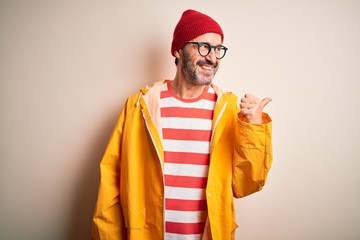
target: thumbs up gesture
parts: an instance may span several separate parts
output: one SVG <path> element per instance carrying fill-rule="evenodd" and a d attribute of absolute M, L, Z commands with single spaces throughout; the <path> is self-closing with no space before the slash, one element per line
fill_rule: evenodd
<path fill-rule="evenodd" d="M 262 116 L 263 108 L 273 99 L 269 98 L 260 99 L 250 94 L 245 94 L 245 95 L 241 100 L 240 104 L 241 110 L 241 114 L 243 114 L 247 119 L 249 123 L 256 124 L 262 124 Z"/>

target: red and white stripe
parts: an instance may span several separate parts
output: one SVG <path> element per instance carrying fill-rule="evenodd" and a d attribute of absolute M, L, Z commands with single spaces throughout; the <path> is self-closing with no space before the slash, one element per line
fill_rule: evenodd
<path fill-rule="evenodd" d="M 205 192 L 207 181 L 210 156 L 210 145 L 212 125 L 212 118 L 216 100 L 216 95 L 211 87 L 207 87 L 202 95 L 195 99 L 182 99 L 176 96 L 172 91 L 170 85 L 170 81 L 164 84 L 161 94 L 161 113 L 163 133 L 164 154 L 165 158 L 164 168 L 165 190 L 165 239 L 178 240 L 196 240 L 201 239 L 207 216 L 207 210 Z"/>

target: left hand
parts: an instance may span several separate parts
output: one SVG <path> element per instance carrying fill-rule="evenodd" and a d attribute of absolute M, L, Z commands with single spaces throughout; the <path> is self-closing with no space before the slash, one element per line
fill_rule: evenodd
<path fill-rule="evenodd" d="M 243 114 L 247 119 L 249 123 L 254 124 L 262 124 L 262 116 L 263 108 L 273 99 L 269 98 L 260 99 L 250 94 L 245 94 L 245 95 L 241 100 L 240 104 L 241 110 L 241 114 Z"/>

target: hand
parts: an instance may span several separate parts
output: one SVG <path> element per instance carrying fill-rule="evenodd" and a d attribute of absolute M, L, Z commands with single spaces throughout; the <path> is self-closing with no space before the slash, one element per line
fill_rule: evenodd
<path fill-rule="evenodd" d="M 262 115 L 263 109 L 272 99 L 268 98 L 260 99 L 250 94 L 245 94 L 245 95 L 241 100 L 240 104 L 241 110 L 241 114 L 243 114 L 247 119 L 249 123 L 256 124 L 262 124 Z"/>

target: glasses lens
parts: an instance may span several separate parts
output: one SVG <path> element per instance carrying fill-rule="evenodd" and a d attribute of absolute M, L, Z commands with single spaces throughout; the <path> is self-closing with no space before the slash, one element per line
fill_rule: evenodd
<path fill-rule="evenodd" d="M 198 51 L 201 56 L 206 57 L 210 52 L 213 47 L 214 49 L 215 55 L 217 59 L 220 59 L 224 57 L 227 50 L 227 48 L 221 45 L 216 46 L 212 46 L 208 43 L 204 42 L 198 42 L 200 43 L 196 43 L 198 47 Z"/>
<path fill-rule="evenodd" d="M 223 58 L 226 52 L 226 48 L 222 46 L 216 46 L 215 49 L 216 58 L 220 59 Z"/>
<path fill-rule="evenodd" d="M 204 57 L 208 55 L 211 49 L 209 44 L 207 43 L 199 43 L 198 46 L 198 50 L 200 55 Z"/>

